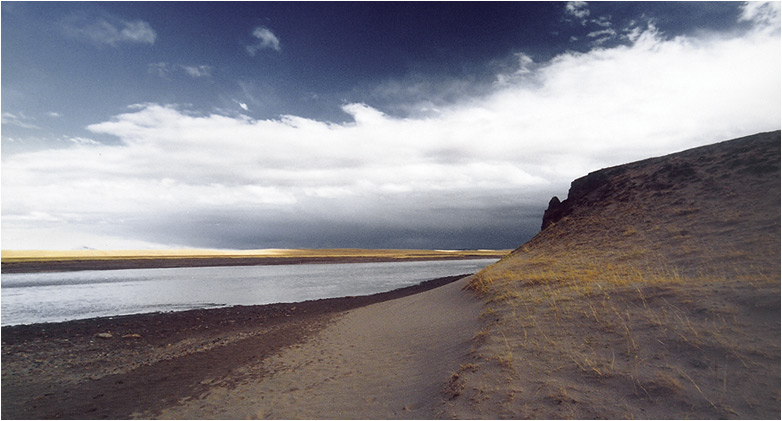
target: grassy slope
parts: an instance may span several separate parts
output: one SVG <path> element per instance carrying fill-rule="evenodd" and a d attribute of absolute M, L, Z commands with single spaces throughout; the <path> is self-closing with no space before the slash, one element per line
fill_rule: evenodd
<path fill-rule="evenodd" d="M 592 187 L 571 198 L 573 212 L 494 265 L 475 275 L 469 286 L 485 298 L 484 327 L 474 338 L 472 360 L 458 368 L 445 390 L 450 399 L 444 404 L 444 415 L 471 418 L 779 418 L 780 409 L 780 134 L 776 131 L 591 173 L 584 181 Z"/>

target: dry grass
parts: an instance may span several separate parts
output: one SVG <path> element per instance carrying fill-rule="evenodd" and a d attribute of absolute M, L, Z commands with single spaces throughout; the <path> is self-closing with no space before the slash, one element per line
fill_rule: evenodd
<path fill-rule="evenodd" d="M 473 276 L 467 287 L 484 300 L 483 327 L 473 340 L 472 370 L 458 373 L 463 386 L 459 397 L 451 401 L 444 414 L 461 418 L 645 418 L 713 418 L 778 419 L 780 415 L 780 216 L 779 137 L 778 132 L 770 142 L 749 147 L 739 142 L 636 163 L 609 172 L 602 187 L 579 201 L 573 212 L 506 257 Z M 742 167 L 724 164 L 740 155 L 745 166 L 761 162 L 770 172 L 746 171 Z M 686 180 L 666 169 L 672 161 L 689 164 Z M 662 179 L 665 190 L 656 189 Z"/>
<path fill-rule="evenodd" d="M 769 297 L 779 297 L 779 275 L 747 271 L 744 277 L 683 277 L 675 267 L 642 267 L 581 257 L 529 255 L 499 262 L 475 275 L 469 287 L 483 294 L 487 307 L 483 314 L 488 326 L 476 336 L 475 364 L 484 369 L 493 365 L 510 389 L 537 390 L 502 402 L 488 400 L 471 403 L 476 413 L 543 418 L 641 418 L 672 417 L 723 418 L 727 417 L 762 418 L 779 408 L 779 305 Z M 746 373 L 764 370 L 771 372 L 760 385 L 754 384 L 759 379 Z M 461 376 L 468 393 L 476 393 Z M 498 404 L 499 414 L 490 408 Z"/>

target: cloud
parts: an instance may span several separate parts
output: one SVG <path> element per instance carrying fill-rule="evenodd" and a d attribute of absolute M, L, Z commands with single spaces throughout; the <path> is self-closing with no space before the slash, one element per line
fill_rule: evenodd
<path fill-rule="evenodd" d="M 138 43 L 154 44 L 156 37 L 156 33 L 146 21 L 136 20 L 138 21 L 123 22 L 122 27 L 119 31 L 119 36 L 116 37 L 117 41 Z"/>
<path fill-rule="evenodd" d="M 272 49 L 279 52 L 281 49 L 280 42 L 277 36 L 272 31 L 264 27 L 260 26 L 255 28 L 252 33 L 253 37 L 257 38 L 258 42 L 252 45 L 246 46 L 246 50 L 251 56 L 255 56 L 258 51 L 265 49 Z"/>
<path fill-rule="evenodd" d="M 615 30 L 608 28 L 610 29 L 605 29 L 588 33 L 587 36 L 588 37 L 594 38 L 607 36 L 611 37 L 615 37 L 617 34 Z"/>
<path fill-rule="evenodd" d="M 585 35 L 593 40 L 589 42 L 589 46 L 600 48 L 608 41 L 615 40 L 619 37 L 617 31 L 612 28 L 613 24 L 611 15 L 603 15 L 596 18 L 587 19 L 590 15 L 587 2 L 567 2 L 565 12 L 567 16 L 573 16 L 579 19 L 580 24 L 586 28 L 590 28 L 592 30 Z M 582 37 L 572 36 L 569 39 L 570 43 L 579 41 Z M 629 28 L 622 32 L 630 32 Z M 627 37 L 622 37 L 622 39 L 627 39 Z M 566 17 L 565 20 L 571 20 Z"/>
<path fill-rule="evenodd" d="M 582 25 L 586 23 L 586 19 L 590 14 L 587 2 L 579 1 L 568 1 L 565 6 L 565 12 L 569 15 L 573 16 L 581 20 Z"/>
<path fill-rule="evenodd" d="M 212 75 L 213 67 L 206 65 L 188 66 L 182 65 L 181 68 L 190 76 L 194 78 L 198 78 L 209 77 Z"/>
<path fill-rule="evenodd" d="M 173 72 L 175 68 L 170 64 L 166 62 L 158 62 L 156 63 L 151 63 L 147 65 L 148 72 L 155 75 L 165 78 L 169 77 Z"/>
<path fill-rule="evenodd" d="M 134 44 L 144 44 L 153 45 L 157 35 L 149 23 L 141 20 L 130 21 L 111 16 L 93 16 L 83 13 L 78 13 L 67 17 L 62 25 L 66 34 L 74 38 L 91 42 L 95 44 L 116 47 L 121 43 Z"/>
<path fill-rule="evenodd" d="M 99 145 L 100 143 L 94 140 L 89 138 L 76 136 L 77 137 L 67 137 L 64 139 L 75 144 L 80 145 Z"/>
<path fill-rule="evenodd" d="M 495 77 L 495 86 L 501 86 L 513 83 L 520 83 L 525 78 L 533 74 L 536 64 L 531 57 L 524 53 L 514 53 L 513 57 L 516 61 L 517 70 L 510 72 L 499 72 Z"/>
<path fill-rule="evenodd" d="M 212 76 L 213 67 L 208 65 L 189 65 L 173 64 L 166 62 L 148 63 L 148 72 L 159 76 L 163 78 L 168 78 L 180 71 L 193 78 L 207 78 Z"/>
<path fill-rule="evenodd" d="M 743 3 L 740 9 L 739 21 L 749 22 L 757 26 L 765 27 L 771 30 L 779 31 L 780 27 L 780 10 L 782 3 L 777 1 L 771 2 L 752 1 Z"/>
<path fill-rule="evenodd" d="M 249 111 L 249 107 L 247 104 L 247 103 L 242 102 L 235 99 L 232 99 L 233 102 L 238 105 L 241 109 L 245 111 Z"/>
<path fill-rule="evenodd" d="M 40 127 L 30 122 L 34 120 L 34 119 L 25 115 L 24 113 L 18 113 L 2 112 L 2 124 L 10 125 L 26 129 L 40 129 Z"/>
<path fill-rule="evenodd" d="M 590 38 L 594 38 L 596 39 L 591 43 L 596 46 L 605 43 L 606 41 L 616 39 L 617 35 L 617 32 L 611 28 L 609 28 L 591 32 L 586 35 Z"/>
<path fill-rule="evenodd" d="M 591 18 L 590 23 L 594 23 L 594 24 L 604 28 L 608 28 L 612 26 L 611 17 L 609 16 L 601 16 L 597 19 L 592 19 Z"/>
<path fill-rule="evenodd" d="M 203 247 L 515 247 L 537 231 L 542 213 L 551 195 L 565 195 L 571 180 L 600 168 L 780 127 L 780 37 L 761 26 L 744 34 L 665 38 L 652 27 L 635 34 L 632 44 L 580 53 L 568 52 L 541 63 L 519 54 L 517 68 L 508 72 L 507 82 L 481 94 L 472 94 L 438 108 L 437 114 L 411 114 L 401 119 L 365 103 L 347 103 L 341 108 L 351 120 L 338 124 L 291 115 L 261 121 L 244 115 L 199 114 L 177 105 L 140 104 L 115 117 L 87 128 L 97 135 L 118 137 L 120 145 L 83 144 L 66 149 L 21 153 L 3 161 L 3 247 L 36 238 L 42 225 L 55 231 L 79 231 L 161 244 L 180 244 Z M 39 226 L 29 220 L 46 216 Z"/>

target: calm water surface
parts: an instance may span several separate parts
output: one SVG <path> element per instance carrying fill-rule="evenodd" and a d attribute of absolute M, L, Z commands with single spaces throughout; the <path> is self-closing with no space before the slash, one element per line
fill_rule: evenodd
<path fill-rule="evenodd" d="M 498 259 L 444 261 L 285 265 L 109 270 L 44 273 L 2 274 L 2 326 L 11 325 L 62 321 L 107 316 L 163 311 L 170 311 L 238 305 L 255 305 L 377 293 L 417 284 L 435 278 L 476 272 Z"/>

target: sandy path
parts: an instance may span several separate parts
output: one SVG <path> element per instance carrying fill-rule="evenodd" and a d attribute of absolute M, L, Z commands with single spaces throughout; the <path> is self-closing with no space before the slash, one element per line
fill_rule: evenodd
<path fill-rule="evenodd" d="M 437 407 L 441 403 L 443 386 L 468 355 L 471 339 L 478 327 L 480 302 L 462 289 L 466 281 L 461 280 L 430 291 L 349 311 L 306 343 L 285 349 L 253 369 L 257 375 L 231 389 L 217 386 L 201 397 L 162 411 L 159 418 L 289 418 L 368 419 L 411 418 L 431 419 L 437 415 Z"/>

